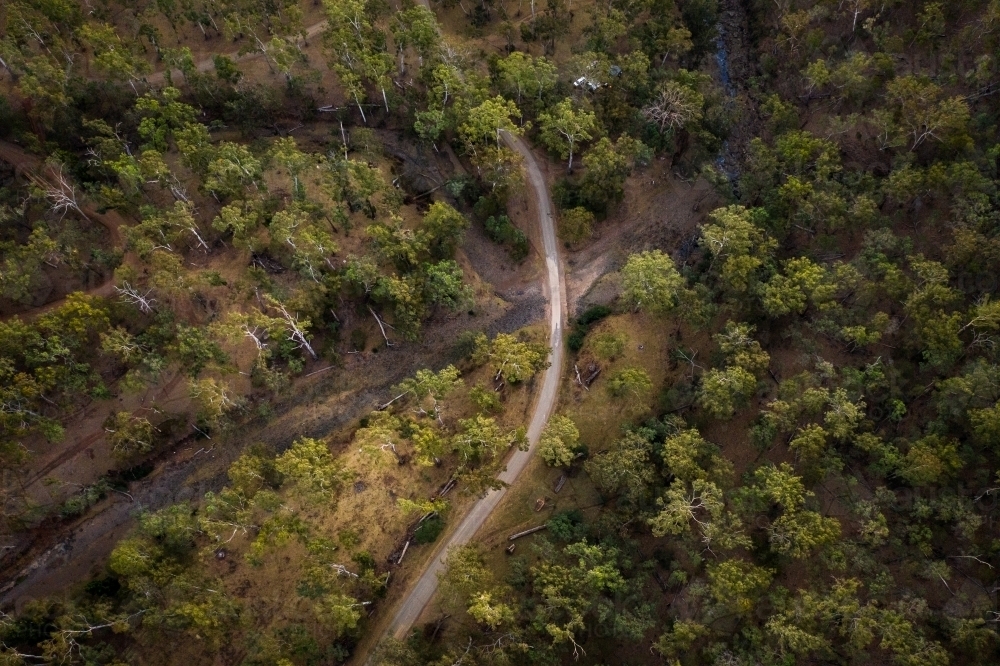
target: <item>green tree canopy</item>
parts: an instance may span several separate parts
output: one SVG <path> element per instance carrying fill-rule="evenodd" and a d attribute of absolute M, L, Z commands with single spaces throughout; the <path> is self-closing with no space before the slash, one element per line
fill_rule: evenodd
<path fill-rule="evenodd" d="M 636 310 L 643 309 L 658 313 L 664 313 L 672 309 L 676 304 L 677 291 L 683 286 L 683 279 L 677 270 L 672 259 L 667 255 L 658 250 L 631 255 L 622 270 L 622 296 L 629 305 Z"/>
<path fill-rule="evenodd" d="M 594 135 L 598 128 L 596 117 L 592 112 L 574 109 L 574 105 L 572 99 L 565 99 L 554 106 L 552 111 L 539 114 L 538 119 L 541 130 L 540 137 L 544 144 L 563 158 L 568 158 L 568 170 L 572 172 L 574 152 L 578 143 L 590 140 Z"/>
<path fill-rule="evenodd" d="M 561 415 L 553 415 L 544 429 L 539 442 L 539 454 L 548 465 L 555 467 L 568 467 L 576 457 L 576 452 L 579 442 L 580 433 L 574 422 L 568 417 Z"/>

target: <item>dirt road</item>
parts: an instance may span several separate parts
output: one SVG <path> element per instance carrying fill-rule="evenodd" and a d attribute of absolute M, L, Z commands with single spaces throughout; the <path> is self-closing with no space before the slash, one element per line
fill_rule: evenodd
<path fill-rule="evenodd" d="M 515 482 L 534 453 L 542 431 L 556 404 L 564 354 L 562 334 L 566 306 L 564 281 L 556 237 L 554 211 L 545 181 L 532 153 L 523 140 L 505 133 L 504 142 L 523 157 L 539 220 L 546 267 L 546 288 L 550 329 L 550 365 L 545 373 L 528 430 L 529 447 L 527 451 L 516 451 L 509 460 L 506 469 L 498 478 L 509 485 Z M 455 530 L 438 546 L 427 567 L 416 582 L 409 594 L 399 605 L 389 630 L 396 638 L 403 639 L 437 590 L 439 572 L 443 571 L 445 556 L 451 548 L 468 543 L 505 496 L 506 488 L 490 493 L 476 503 Z"/>

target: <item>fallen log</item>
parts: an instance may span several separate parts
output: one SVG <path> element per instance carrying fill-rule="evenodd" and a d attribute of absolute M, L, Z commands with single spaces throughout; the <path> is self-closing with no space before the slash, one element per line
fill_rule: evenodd
<path fill-rule="evenodd" d="M 508 540 L 513 541 L 517 539 L 537 532 L 543 530 L 547 528 L 547 524 L 543 524 L 514 534 L 509 535 Z"/>
<path fill-rule="evenodd" d="M 436 497 L 442 497 L 449 493 L 457 484 L 457 479 L 453 478 L 446 482 L 439 492 L 437 493 Z"/>
<path fill-rule="evenodd" d="M 396 564 L 399 565 L 401 564 L 410 544 L 410 540 L 408 540 L 405 544 L 402 552 L 397 560 Z"/>
<path fill-rule="evenodd" d="M 431 511 L 422 516 L 421 519 L 417 522 L 417 526 L 423 523 L 428 519 L 437 515 L 438 515 L 438 511 Z"/>

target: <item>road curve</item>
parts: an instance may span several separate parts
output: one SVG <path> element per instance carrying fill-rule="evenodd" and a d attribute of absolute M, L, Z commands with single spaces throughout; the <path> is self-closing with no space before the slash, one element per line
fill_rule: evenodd
<path fill-rule="evenodd" d="M 556 405 L 564 355 L 562 330 L 566 312 L 565 288 L 556 237 L 554 211 L 546 184 L 536 160 L 525 142 L 519 137 L 504 133 L 504 142 L 523 157 L 528 179 L 537 208 L 545 258 L 549 325 L 550 365 L 544 372 L 541 389 L 528 428 L 529 448 L 525 451 L 515 451 L 509 460 L 506 469 L 498 478 L 508 485 L 513 484 L 525 468 L 536 448 L 542 431 Z M 459 525 L 444 542 L 438 546 L 427 567 L 413 586 L 409 594 L 399 605 L 388 632 L 398 639 L 403 639 L 436 592 L 439 583 L 438 574 L 445 569 L 444 559 L 449 549 L 469 543 L 506 493 L 505 488 L 490 493 L 475 503 Z"/>

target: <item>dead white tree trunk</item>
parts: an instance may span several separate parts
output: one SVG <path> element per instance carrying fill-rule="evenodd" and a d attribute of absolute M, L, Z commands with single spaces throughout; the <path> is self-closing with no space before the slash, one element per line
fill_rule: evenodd
<path fill-rule="evenodd" d="M 337 573 L 338 576 L 346 576 L 352 578 L 359 578 L 358 574 L 352 572 L 347 569 L 345 565 L 339 564 L 331 564 L 330 568 Z"/>
<path fill-rule="evenodd" d="M 389 324 L 385 324 L 381 318 L 377 314 L 370 306 L 367 307 L 377 322 L 386 344 L 388 348 L 394 345 L 389 340 L 386 333 L 385 328 Z"/>
<path fill-rule="evenodd" d="M 153 309 L 152 304 L 156 302 L 156 299 L 150 297 L 152 290 L 148 290 L 144 293 L 141 293 L 126 280 L 122 287 L 114 286 L 115 290 L 120 296 L 124 302 L 138 307 L 142 313 L 147 314 L 151 313 Z"/>
<path fill-rule="evenodd" d="M 314 360 L 318 358 L 318 356 L 308 341 L 305 332 L 301 327 L 298 321 L 297 317 L 293 317 L 287 310 L 283 304 L 277 303 L 276 305 L 285 320 L 289 330 L 289 339 L 298 343 L 299 348 L 304 348 Z"/>
<path fill-rule="evenodd" d="M 199 233 L 195 226 L 188 227 L 188 229 L 196 238 L 200 247 L 206 252 L 209 250 L 209 246 Z"/>
<path fill-rule="evenodd" d="M 410 544 L 409 540 L 405 543 L 404 548 L 397 561 L 396 564 L 399 565 L 401 564 Z"/>
<path fill-rule="evenodd" d="M 61 166 L 53 172 L 54 184 L 36 177 L 32 180 L 44 191 L 44 196 L 48 200 L 51 211 L 63 217 L 71 210 L 76 212 L 89 222 L 90 218 L 84 213 L 78 201 L 75 187 L 64 174 Z"/>
<path fill-rule="evenodd" d="M 508 538 L 509 541 L 513 541 L 517 539 L 537 532 L 546 529 L 548 526 L 544 524 L 539 526 L 535 527 L 516 533 L 509 535 Z"/>
<path fill-rule="evenodd" d="M 267 348 L 266 335 L 266 331 L 263 333 L 259 332 L 259 327 L 255 327 L 252 329 L 245 323 L 242 328 L 244 335 L 252 340 L 259 351 L 261 351 Z"/>

